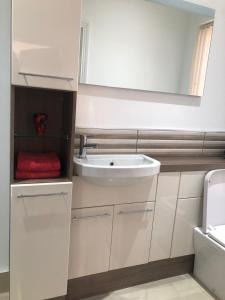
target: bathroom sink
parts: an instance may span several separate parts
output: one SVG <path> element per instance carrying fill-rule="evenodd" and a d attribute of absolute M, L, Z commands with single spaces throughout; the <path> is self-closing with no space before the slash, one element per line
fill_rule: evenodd
<path fill-rule="evenodd" d="M 74 157 L 75 169 L 76 175 L 80 176 L 92 178 L 111 179 L 111 181 L 118 179 L 136 179 L 155 175 L 159 173 L 160 169 L 160 162 L 147 156 L 139 154 L 134 155 L 87 155 L 86 158 L 82 158 Z"/>

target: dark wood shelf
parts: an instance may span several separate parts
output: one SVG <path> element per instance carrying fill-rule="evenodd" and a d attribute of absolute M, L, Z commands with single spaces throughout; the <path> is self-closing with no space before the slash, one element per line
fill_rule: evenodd
<path fill-rule="evenodd" d="M 76 92 L 28 87 L 16 86 L 12 86 L 12 122 L 11 126 L 12 130 L 11 137 L 12 144 L 11 165 L 11 182 L 19 184 L 26 183 L 49 182 L 67 181 L 72 179 L 73 171 L 73 151 L 74 141 L 75 119 L 76 96 Z M 59 178 L 55 178 L 32 180 L 15 180 L 15 171 L 17 167 L 17 160 L 19 152 L 43 153 L 52 152 L 56 153 L 60 160 L 61 164 L 61 175 Z M 45 134 L 41 136 L 37 135 L 35 130 L 34 117 L 35 113 L 43 113 L 47 115 L 47 124 Z"/>
<path fill-rule="evenodd" d="M 51 134 L 47 134 L 40 136 L 39 136 L 34 133 L 15 133 L 14 136 L 16 138 L 34 138 L 43 139 L 47 138 L 60 139 L 65 139 L 66 141 L 70 141 L 70 139 L 69 135 L 64 135 L 58 134 L 60 135 Z"/>

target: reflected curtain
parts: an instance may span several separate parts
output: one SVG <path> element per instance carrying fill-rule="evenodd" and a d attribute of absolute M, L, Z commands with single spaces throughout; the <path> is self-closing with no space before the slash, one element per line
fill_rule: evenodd
<path fill-rule="evenodd" d="M 204 88 L 207 69 L 207 66 L 211 42 L 213 30 L 213 22 L 211 22 L 201 26 L 200 29 L 198 37 L 196 51 L 194 59 L 192 75 L 192 82 L 190 90 L 191 94 L 200 96 L 203 95 Z"/>

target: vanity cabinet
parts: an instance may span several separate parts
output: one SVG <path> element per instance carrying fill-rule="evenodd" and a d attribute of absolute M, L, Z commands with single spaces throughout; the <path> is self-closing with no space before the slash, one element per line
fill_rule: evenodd
<path fill-rule="evenodd" d="M 178 199 L 174 228 L 173 238 L 172 245 L 171 253 L 171 257 L 177 257 L 182 256 L 189 255 L 194 253 L 193 236 L 193 229 L 196 227 L 201 225 L 202 205 L 202 198 L 187 198 L 185 199 Z"/>
<path fill-rule="evenodd" d="M 85 180 L 81 177 L 77 176 L 73 176 L 73 193 L 72 208 L 81 208 L 99 206 L 114 205 L 118 204 L 131 203 L 155 202 L 156 192 L 157 182 L 158 176 L 142 178 L 132 184 L 110 185 L 105 185 L 97 184 L 93 182 Z"/>
<path fill-rule="evenodd" d="M 149 252 L 154 211 L 154 202 L 148 202 L 146 203 L 138 203 L 99 207 L 76 209 L 72 210 L 71 238 L 70 249 L 69 277 L 70 279 L 103 272 L 114 269 L 122 268 L 134 265 L 143 264 L 148 262 Z"/>
<path fill-rule="evenodd" d="M 81 0 L 47 0 L 43 1 L 31 0 L 13 0 L 12 33 L 12 84 L 17 85 L 77 91 L 78 87 L 79 61 L 80 27 L 81 5 Z"/>
<path fill-rule="evenodd" d="M 154 212 L 154 203 L 148 202 L 146 203 L 129 204 L 119 205 L 115 206 L 113 227 L 112 240 L 112 245 L 110 263 L 110 270 L 115 269 L 122 268 L 135 265 L 143 264 L 148 262 L 153 218 Z"/>
<path fill-rule="evenodd" d="M 193 254 L 193 228 L 201 224 L 203 184 L 206 172 L 163 172 L 151 179 L 143 179 L 137 185 L 105 186 L 86 181 L 79 177 L 74 177 L 73 196 L 73 215 L 71 227 L 70 268 L 70 279 L 83 276 L 131 266 L 143 264 L 154 261 Z"/>
<path fill-rule="evenodd" d="M 180 172 L 171 173 L 160 173 L 158 180 L 158 184 L 156 198 L 156 203 L 154 220 L 153 227 L 151 246 L 150 255 L 150 261 L 154 261 L 168 258 L 170 257 L 171 243 L 173 234 L 173 230 L 176 208 L 180 177 Z"/>
<path fill-rule="evenodd" d="M 113 211 L 113 206 L 100 207 L 80 209 L 76 209 L 72 211 L 71 235 L 70 254 L 69 274 L 69 278 L 74 278 L 107 271 L 108 271 L 109 267 L 111 240 L 112 229 Z"/>
<path fill-rule="evenodd" d="M 193 239 L 193 229 L 198 226 L 201 226 L 202 216 L 202 201 L 204 180 L 206 173 L 205 171 L 196 171 L 194 172 L 181 172 L 179 190 L 177 203 L 176 212 L 174 223 L 174 229 L 172 242 L 171 253 L 171 257 L 176 257 L 194 254 Z"/>
<path fill-rule="evenodd" d="M 193 172 L 181 172 L 180 181 L 179 191 L 178 196 L 179 199 L 190 198 L 198 198 L 202 197 L 203 193 L 204 177 L 205 179 L 206 172 L 204 171 L 197 171 Z"/>
<path fill-rule="evenodd" d="M 45 183 L 12 185 L 11 190 L 11 225 L 10 248 L 10 300 L 16 300 L 21 299 L 26 300 L 49 299 L 67 294 L 70 233 L 71 212 L 72 182 L 65 182 L 63 183 Z"/>

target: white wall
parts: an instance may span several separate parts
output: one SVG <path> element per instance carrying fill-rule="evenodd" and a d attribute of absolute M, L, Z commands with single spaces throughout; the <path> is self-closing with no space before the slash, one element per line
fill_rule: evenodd
<path fill-rule="evenodd" d="M 86 86 L 80 86 L 78 97 L 77 116 L 77 126 L 88 127 L 115 128 L 159 128 L 176 129 L 199 130 L 225 130 L 225 27 L 225 1 L 221 0 L 191 0 L 196 3 L 209 6 L 216 9 L 216 18 L 210 58 L 209 62 L 205 93 L 202 98 L 188 97 L 156 93 L 148 93 L 136 91 L 109 88 Z"/>
<path fill-rule="evenodd" d="M 192 17 L 197 15 L 188 12 L 142 0 L 83 0 L 83 9 L 82 20 L 89 25 L 88 43 L 87 78 L 86 83 L 100 85 L 146 90 L 173 92 L 180 92 L 180 75 L 183 64 L 183 58 L 185 43 L 190 34 L 189 28 L 191 24 Z M 190 47 L 194 48 L 193 42 Z M 183 93 L 187 94 L 188 90 Z"/>
<path fill-rule="evenodd" d="M 10 176 L 10 24 L 11 4 L 11 0 L 1 0 L 0 3 L 0 74 L 0 137 L 1 135 L 0 152 L 0 273 L 8 271 L 9 267 L 9 206 Z"/>

